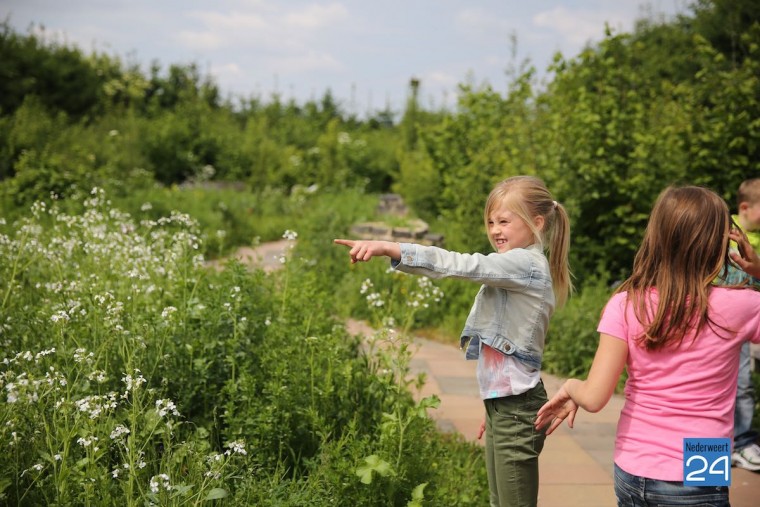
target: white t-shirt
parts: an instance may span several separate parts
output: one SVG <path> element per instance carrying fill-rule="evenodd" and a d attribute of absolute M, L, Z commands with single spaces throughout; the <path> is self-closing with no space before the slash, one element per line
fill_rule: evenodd
<path fill-rule="evenodd" d="M 540 382 L 540 370 L 531 367 L 514 358 L 486 345 L 481 342 L 477 368 L 477 376 L 481 399 L 490 399 L 521 394 L 535 387 Z"/>

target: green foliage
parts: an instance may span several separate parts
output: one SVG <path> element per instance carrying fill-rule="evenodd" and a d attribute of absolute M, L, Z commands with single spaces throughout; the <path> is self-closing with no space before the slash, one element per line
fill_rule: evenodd
<path fill-rule="evenodd" d="M 564 376 L 585 377 L 593 360 L 599 340 L 599 334 L 596 330 L 602 310 L 612 294 L 606 278 L 602 277 L 586 284 L 580 293 L 571 298 L 566 306 L 556 311 L 552 319 L 546 344 L 543 364 L 543 368 L 549 372 Z"/>
<path fill-rule="evenodd" d="M 410 379 L 408 338 L 382 331 L 366 351 L 357 338 L 349 337 L 334 317 L 332 274 L 337 257 L 320 257 L 321 238 L 311 236 L 320 218 L 303 232 L 304 252 L 293 248 L 285 257 L 282 271 L 267 275 L 232 262 L 221 273 L 204 267 L 198 222 L 178 211 L 150 218 L 157 208 L 142 209 L 135 218 L 111 206 L 100 189 L 65 201 L 39 202 L 19 223 L 0 222 L 0 337 L 6 356 L 0 367 L 0 445 L 9 451 L 0 456 L 0 494 L 4 503 L 31 505 L 57 503 L 101 505 L 190 504 L 219 498 L 231 505 L 336 505 L 400 505 L 425 500 L 437 505 L 479 505 L 484 501 L 486 479 L 479 447 L 441 436 L 426 413 L 437 405 L 435 397 L 416 401 L 411 393 L 421 380 Z M 355 473 L 372 454 L 387 462 L 390 472 L 365 485 Z"/>
<path fill-rule="evenodd" d="M 33 36 L 26 37 L 16 34 L 5 20 L 0 26 L 0 60 L 3 64 L 0 68 L 0 112 L 7 115 L 19 108 L 27 96 L 36 96 L 48 107 L 79 118 L 99 106 L 99 79 L 95 71 L 86 61 L 80 50 L 71 46 L 54 42 L 49 44 L 44 42 L 44 28 L 41 28 L 42 35 L 38 38 Z"/>

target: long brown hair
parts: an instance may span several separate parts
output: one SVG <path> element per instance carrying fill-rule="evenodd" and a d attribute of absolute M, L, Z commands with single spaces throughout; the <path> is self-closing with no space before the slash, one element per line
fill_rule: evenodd
<path fill-rule="evenodd" d="M 698 332 L 706 325 L 715 326 L 708 314 L 708 296 L 712 283 L 729 260 L 728 253 L 730 222 L 729 210 L 724 200 L 710 190 L 695 186 L 667 187 L 659 196 L 652 210 L 642 243 L 635 257 L 632 275 L 618 287 L 617 292 L 628 291 L 628 302 L 632 304 L 638 321 L 644 326 L 644 334 L 638 338 L 648 350 L 658 350 L 670 344 L 680 344 L 690 331 Z M 652 289 L 656 289 L 656 303 L 654 302 Z"/>
<path fill-rule="evenodd" d="M 487 230 L 489 217 L 496 207 L 504 205 L 526 222 L 533 233 L 536 243 L 548 247 L 548 257 L 554 295 L 558 306 L 563 306 L 572 291 L 572 284 L 568 258 L 570 239 L 570 224 L 568 215 L 562 204 L 556 202 L 542 180 L 532 176 L 515 176 L 502 181 L 495 186 L 488 197 L 484 212 L 484 220 Z M 534 224 L 533 218 L 538 216 L 544 217 L 544 227 L 540 232 Z"/>

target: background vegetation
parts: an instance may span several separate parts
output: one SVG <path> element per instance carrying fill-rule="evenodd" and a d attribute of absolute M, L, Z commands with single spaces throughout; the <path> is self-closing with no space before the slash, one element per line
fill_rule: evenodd
<path fill-rule="evenodd" d="M 319 101 L 298 104 L 280 97 L 223 99 L 217 85 L 192 65 L 153 66 L 148 73 L 114 55 L 84 53 L 77 48 L 0 26 L 0 338 L 5 354 L 0 380 L 5 403 L 0 411 L 0 446 L 13 450 L 1 457 L 0 494 L 10 504 L 68 503 L 183 504 L 218 498 L 236 505 L 318 505 L 482 505 L 485 471 L 475 447 L 438 434 L 424 412 L 436 400 L 413 401 L 405 341 L 389 335 L 391 327 L 456 337 L 477 288 L 445 281 L 430 286 L 408 277 L 388 276 L 382 263 L 347 268 L 344 253 L 331 245 L 354 221 L 374 219 L 378 193 L 396 192 L 456 250 L 489 251 L 480 223 L 485 196 L 496 181 L 515 174 L 538 174 L 570 212 L 573 226 L 572 261 L 578 293 L 553 319 L 544 368 L 558 374 L 584 374 L 596 345 L 596 321 L 613 282 L 626 276 L 653 200 L 668 183 L 709 185 L 732 204 L 740 181 L 760 175 L 760 16 L 754 1 L 699 0 L 689 13 L 667 22 L 641 19 L 632 33 L 612 34 L 573 58 L 557 55 L 542 83 L 528 61 L 513 74 L 508 92 L 463 86 L 456 110 L 424 110 L 417 101 L 418 82 L 411 82 L 407 107 L 398 121 L 391 110 L 364 119 L 346 115 L 328 90 Z M 281 238 L 285 230 L 297 232 L 297 244 L 281 272 L 269 275 L 233 265 L 221 273 L 204 268 L 201 260 L 227 255 L 237 247 Z M 349 315 L 370 320 L 381 332 L 376 353 L 368 354 L 343 331 L 341 320 Z"/>

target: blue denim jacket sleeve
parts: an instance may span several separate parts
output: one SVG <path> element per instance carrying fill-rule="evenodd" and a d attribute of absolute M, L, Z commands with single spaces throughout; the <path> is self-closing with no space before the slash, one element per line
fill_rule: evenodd
<path fill-rule="evenodd" d="M 449 277 L 463 279 L 490 286 L 514 290 L 518 290 L 529 285 L 534 274 L 530 255 L 527 250 L 517 249 L 502 253 L 493 253 L 485 255 L 479 253 L 469 254 L 448 251 L 437 247 L 406 243 L 400 243 L 401 257 L 399 261 L 392 261 L 392 267 L 408 273 L 425 275 L 431 278 L 440 278 Z"/>
<path fill-rule="evenodd" d="M 753 285 L 758 288 L 760 288 L 760 279 L 755 278 L 740 269 L 729 265 L 725 273 L 721 273 L 715 283 L 718 285 L 738 285 L 742 284 Z"/>

